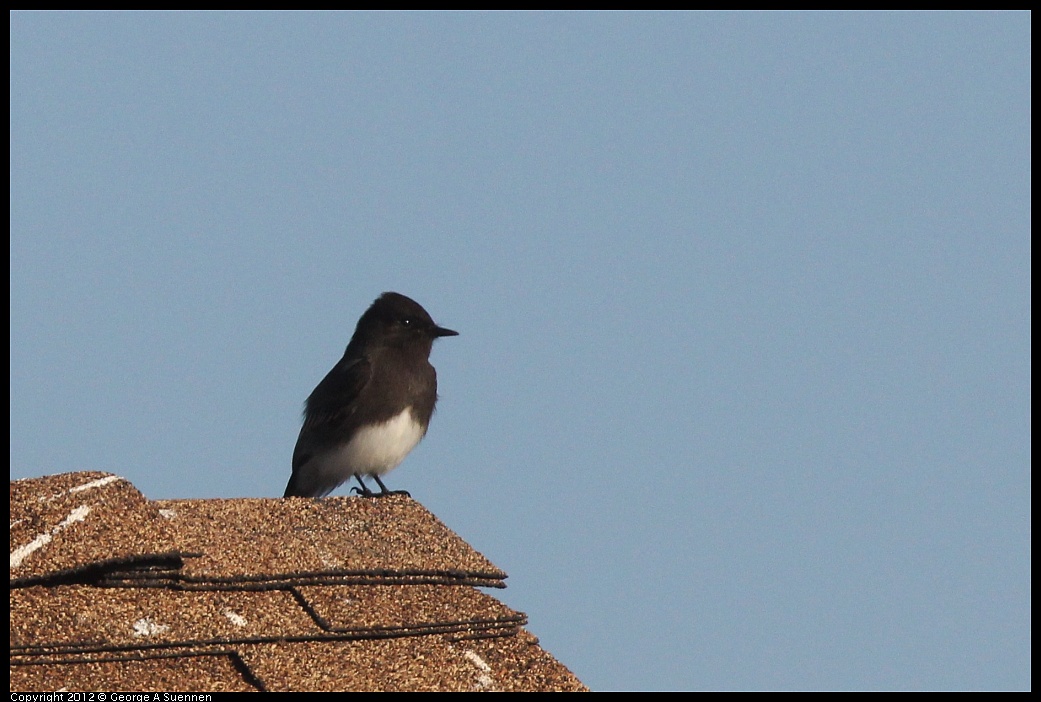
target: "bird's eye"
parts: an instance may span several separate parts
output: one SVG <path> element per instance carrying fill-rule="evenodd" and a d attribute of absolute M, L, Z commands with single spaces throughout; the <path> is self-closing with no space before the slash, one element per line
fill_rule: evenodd
<path fill-rule="evenodd" d="M 406 327 L 411 327 L 415 321 L 411 318 L 403 318 L 401 324 Z"/>

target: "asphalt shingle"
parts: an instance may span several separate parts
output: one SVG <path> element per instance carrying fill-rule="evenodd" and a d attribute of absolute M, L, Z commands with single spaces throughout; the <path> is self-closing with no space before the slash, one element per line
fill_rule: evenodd
<path fill-rule="evenodd" d="M 72 690 L 77 691 L 370 690 L 585 690 L 584 686 L 525 630 L 526 616 L 474 587 L 504 587 L 505 574 L 409 497 L 148 501 L 125 479 L 102 473 L 75 473 L 11 482 L 11 532 L 10 651 L 12 691 Z"/>

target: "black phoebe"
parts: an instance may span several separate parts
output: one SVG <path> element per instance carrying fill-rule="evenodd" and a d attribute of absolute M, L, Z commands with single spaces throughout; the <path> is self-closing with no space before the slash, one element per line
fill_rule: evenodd
<path fill-rule="evenodd" d="M 342 358 L 316 387 L 306 401 L 303 425 L 294 451 L 291 477 L 283 496 L 324 497 L 354 475 L 361 486 L 359 493 L 365 496 L 384 495 L 389 493 L 379 476 L 397 467 L 425 435 L 437 400 L 436 371 L 428 361 L 435 338 L 458 335 L 456 331 L 437 326 L 421 305 L 404 295 L 387 291 L 377 299 L 362 316 Z M 362 480 L 362 476 L 372 476 L 382 490 L 374 494 Z"/>

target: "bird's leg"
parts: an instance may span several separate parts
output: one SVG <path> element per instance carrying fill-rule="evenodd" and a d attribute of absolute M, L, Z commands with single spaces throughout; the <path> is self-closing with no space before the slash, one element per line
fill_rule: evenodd
<path fill-rule="evenodd" d="M 404 495 L 408 497 L 412 497 L 409 492 L 403 490 L 393 491 L 389 491 L 380 479 L 379 476 L 374 474 L 373 477 L 381 488 L 382 492 L 375 496 L 400 495 Z"/>
<path fill-rule="evenodd" d="M 362 479 L 361 475 L 356 473 L 354 476 L 361 487 L 353 487 L 351 492 L 355 492 L 361 496 L 366 497 L 373 497 L 378 495 L 372 492 L 365 484 Z M 385 488 L 382 489 L 386 492 Z"/>

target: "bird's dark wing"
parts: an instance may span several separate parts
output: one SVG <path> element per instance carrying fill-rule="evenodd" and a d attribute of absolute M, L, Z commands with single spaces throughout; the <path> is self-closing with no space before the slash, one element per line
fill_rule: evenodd
<path fill-rule="evenodd" d="M 351 419 L 356 410 L 358 397 L 371 380 L 373 366 L 365 356 L 350 358 L 345 356 L 324 378 L 307 399 L 304 422 L 294 451 L 293 462 L 293 471 L 306 464 L 316 450 L 320 450 L 343 434 L 342 429 Z"/>

